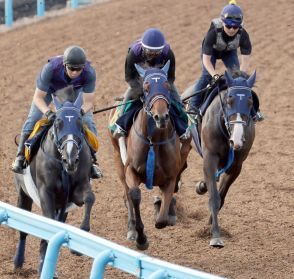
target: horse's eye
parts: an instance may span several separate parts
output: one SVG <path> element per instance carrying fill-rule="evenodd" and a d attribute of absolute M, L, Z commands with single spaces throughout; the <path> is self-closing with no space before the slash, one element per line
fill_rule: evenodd
<path fill-rule="evenodd" d="M 227 99 L 227 103 L 229 106 L 233 106 L 234 101 L 234 97 L 232 96 L 228 96 Z"/>
<path fill-rule="evenodd" d="M 169 82 L 167 81 L 165 81 L 163 85 L 167 90 L 171 90 L 171 87 Z"/>
<path fill-rule="evenodd" d="M 144 92 L 148 93 L 150 90 L 150 84 L 151 83 L 147 82 L 143 84 L 143 88 Z"/>
<path fill-rule="evenodd" d="M 253 104 L 253 99 L 254 98 L 250 97 L 248 99 L 248 105 L 251 107 Z"/>
<path fill-rule="evenodd" d="M 81 119 L 77 119 L 76 123 L 79 130 L 80 129 L 81 130 L 83 126 L 82 120 Z"/>
<path fill-rule="evenodd" d="M 56 119 L 54 123 L 57 129 L 61 130 L 62 129 L 64 124 L 63 122 L 64 121 L 60 119 Z"/>

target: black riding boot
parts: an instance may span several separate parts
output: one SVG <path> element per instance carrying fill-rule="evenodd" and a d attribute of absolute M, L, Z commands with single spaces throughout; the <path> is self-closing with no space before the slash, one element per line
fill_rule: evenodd
<path fill-rule="evenodd" d="M 102 177 L 103 176 L 102 172 L 96 162 L 97 162 L 96 156 L 94 152 L 90 152 L 92 153 L 93 163 L 91 167 L 91 178 L 93 179 L 97 179 Z"/>
<path fill-rule="evenodd" d="M 30 134 L 31 133 L 22 133 L 20 137 L 16 158 L 12 166 L 12 171 L 14 171 L 16 173 L 22 174 L 25 166 L 25 142 L 28 138 Z"/>

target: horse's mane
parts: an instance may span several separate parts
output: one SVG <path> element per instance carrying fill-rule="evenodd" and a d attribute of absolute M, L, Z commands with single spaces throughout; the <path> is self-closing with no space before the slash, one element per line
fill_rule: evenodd
<path fill-rule="evenodd" d="M 70 85 L 66 87 L 58 90 L 53 94 L 58 98 L 58 100 L 62 103 L 66 102 L 64 101 L 74 102 L 78 96 L 78 91 L 75 91 L 73 87 L 73 85 Z"/>
<path fill-rule="evenodd" d="M 240 70 L 236 68 L 234 68 L 231 72 L 231 74 L 234 79 L 237 78 L 241 77 L 242 78 L 247 79 L 251 76 L 245 72 Z"/>

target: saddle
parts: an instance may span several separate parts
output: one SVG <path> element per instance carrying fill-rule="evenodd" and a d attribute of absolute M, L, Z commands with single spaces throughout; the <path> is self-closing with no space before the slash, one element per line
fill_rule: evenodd
<path fill-rule="evenodd" d="M 44 118 L 42 118 L 36 123 L 32 132 L 29 137 L 25 143 L 25 157 L 27 162 L 30 163 L 33 158 L 36 154 L 40 147 L 42 140 L 48 132 L 52 124 L 48 122 L 48 120 Z M 91 153 L 95 153 L 98 151 L 99 147 L 99 142 L 95 134 L 88 128 L 86 124 L 83 125 L 84 131 L 85 139 L 89 147 L 90 147 Z"/>

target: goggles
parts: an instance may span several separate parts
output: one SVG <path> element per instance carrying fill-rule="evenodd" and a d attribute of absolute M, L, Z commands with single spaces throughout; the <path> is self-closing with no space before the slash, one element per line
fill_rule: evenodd
<path fill-rule="evenodd" d="M 143 48 L 143 51 L 146 56 L 151 57 L 156 57 L 162 54 L 163 50 L 164 49 L 153 49 Z"/>
<path fill-rule="evenodd" d="M 235 25 L 227 25 L 226 23 L 225 27 L 228 29 L 234 29 L 235 30 L 239 28 L 241 26 Z"/>
<path fill-rule="evenodd" d="M 66 65 L 67 69 L 71 71 L 78 71 L 76 72 L 83 70 L 84 67 L 82 66 L 72 66 Z"/>

